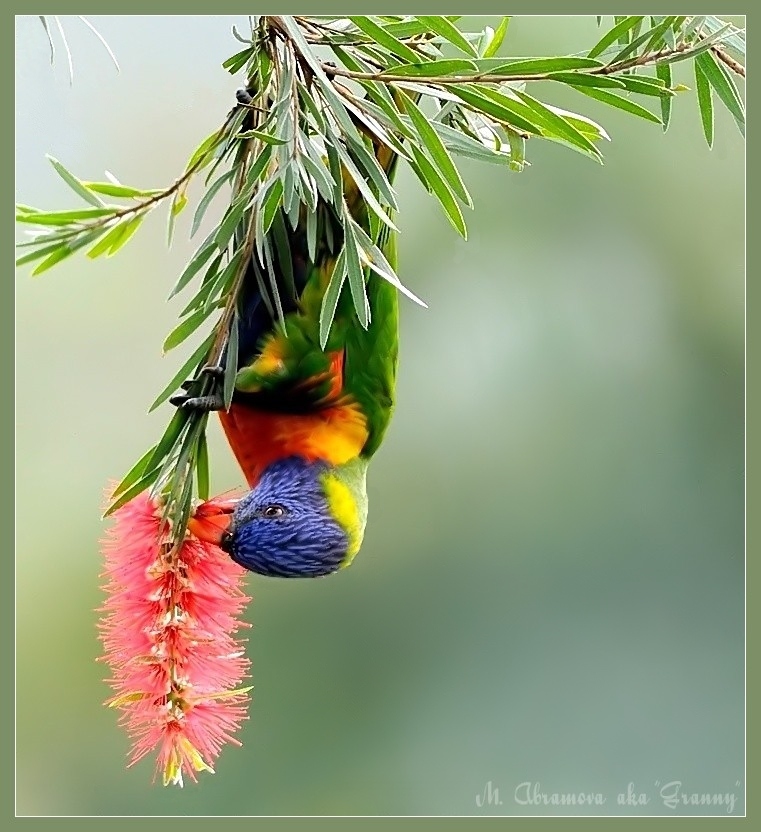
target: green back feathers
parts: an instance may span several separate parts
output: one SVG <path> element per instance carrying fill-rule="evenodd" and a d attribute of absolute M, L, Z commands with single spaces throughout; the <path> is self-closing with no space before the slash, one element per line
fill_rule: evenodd
<path fill-rule="evenodd" d="M 366 291 L 369 305 L 369 325 L 365 330 L 356 315 L 348 279 L 344 281 L 325 348 L 320 345 L 320 317 L 325 296 L 342 242 L 342 229 L 329 206 L 320 201 L 318 205 L 317 242 L 314 260 L 310 261 L 306 246 L 305 213 L 291 239 L 294 265 L 302 264 L 304 283 L 295 310 L 287 314 L 282 323 L 275 323 L 260 343 L 260 350 L 251 362 L 239 369 L 235 388 L 241 393 L 252 393 L 269 407 L 289 411 L 304 411 L 339 402 L 356 401 L 366 421 L 368 438 L 361 452 L 363 457 L 370 457 L 378 448 L 388 425 L 393 409 L 398 346 L 398 301 L 395 286 L 365 268 Z M 396 236 L 384 225 L 379 235 L 372 235 L 366 203 L 351 179 L 344 171 L 344 197 L 352 217 L 378 245 L 394 269 L 396 265 Z M 385 148 L 376 147 L 376 154 L 391 178 L 396 157 Z M 336 355 L 343 356 L 343 385 L 339 391 L 333 383 Z"/>

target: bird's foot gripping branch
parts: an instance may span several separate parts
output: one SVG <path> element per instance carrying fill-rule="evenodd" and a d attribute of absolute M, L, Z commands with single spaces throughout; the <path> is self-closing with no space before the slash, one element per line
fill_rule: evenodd
<path fill-rule="evenodd" d="M 688 89 L 675 75 L 680 65 L 692 65 L 703 132 L 712 144 L 714 103 L 722 103 L 743 131 L 746 113 L 735 79 L 744 75 L 745 30 L 711 16 L 616 16 L 584 53 L 521 58 L 510 51 L 507 17 L 474 33 L 460 30 L 457 16 L 253 16 L 248 33 L 233 32 L 243 46 L 222 65 L 244 79 L 233 108 L 192 154 L 182 174 L 166 187 L 147 189 L 125 185 L 109 174 L 105 181 L 81 180 L 52 158 L 52 166 L 84 204 L 52 212 L 19 204 L 16 221 L 33 232 L 17 262 L 40 274 L 81 250 L 93 259 L 116 254 L 158 206 L 168 205 L 168 240 L 189 206 L 188 185 L 202 180 L 204 190 L 190 220 L 190 235 L 212 225 L 168 295 L 189 295 L 163 345 L 168 353 L 205 327 L 206 334 L 151 405 L 151 411 L 168 401 L 177 406 L 161 439 L 141 456 L 114 491 L 108 511 L 116 522 L 104 547 L 108 581 L 102 633 L 118 709 L 135 740 L 133 762 L 157 746 L 165 784 L 207 768 L 245 716 L 247 661 L 234 635 L 245 598 L 238 585 L 244 570 L 285 577 L 326 576 L 351 563 L 362 542 L 367 516 L 365 479 L 369 462 L 383 440 L 394 407 L 399 293 L 422 304 L 397 276 L 395 170 L 405 163 L 460 235 L 467 236 L 462 208 L 473 204 L 454 159 L 459 156 L 493 164 L 506 177 L 525 168 L 529 149 L 539 141 L 554 142 L 598 163 L 607 131 L 593 119 L 551 103 L 554 89 L 577 93 L 579 104 L 618 110 L 668 129 L 675 97 Z M 250 491 L 238 502 L 210 500 L 210 470 L 206 429 L 211 410 L 216 410 Z M 224 194 L 226 207 L 210 222 L 216 197 Z"/>

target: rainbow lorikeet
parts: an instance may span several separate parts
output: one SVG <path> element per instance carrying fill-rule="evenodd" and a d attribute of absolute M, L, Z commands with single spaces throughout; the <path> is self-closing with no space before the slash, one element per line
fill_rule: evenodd
<path fill-rule="evenodd" d="M 350 564 L 362 544 L 367 515 L 366 475 L 369 461 L 382 441 L 393 410 L 398 341 L 397 288 L 374 274 L 365 278 L 370 322 L 365 330 L 354 311 L 348 280 L 338 296 L 334 320 L 324 349 L 320 344 L 320 311 L 342 241 L 342 227 L 331 205 L 319 200 L 317 210 L 317 238 L 310 258 L 304 205 L 296 228 L 287 227 L 295 293 L 277 273 L 284 314 L 282 322 L 268 310 L 252 268 L 246 275 L 238 303 L 238 368 L 231 405 L 225 412 L 219 391 L 203 398 L 174 397 L 175 405 L 218 410 L 223 429 L 251 490 L 235 507 L 228 525 L 209 535 L 209 528 L 190 520 L 191 531 L 219 543 L 241 566 L 260 574 L 285 577 L 324 576 Z M 343 196 L 353 219 L 370 235 L 368 207 L 352 179 L 343 171 Z M 376 243 L 394 269 L 396 257 L 394 233 L 386 225 Z M 386 145 L 374 144 L 376 159 L 391 178 L 397 157 Z"/>

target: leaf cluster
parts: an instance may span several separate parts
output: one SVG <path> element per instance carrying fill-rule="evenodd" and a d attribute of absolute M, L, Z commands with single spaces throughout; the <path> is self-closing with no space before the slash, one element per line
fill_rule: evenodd
<path fill-rule="evenodd" d="M 686 61 L 694 64 L 696 96 L 707 141 L 712 144 L 714 103 L 721 101 L 744 132 L 745 111 L 734 77 L 744 76 L 745 35 L 743 30 L 712 16 L 621 16 L 584 54 L 531 57 L 506 56 L 510 17 L 479 32 L 463 32 L 453 16 L 355 16 L 342 17 L 254 16 L 247 34 L 232 30 L 241 47 L 222 66 L 245 80 L 236 105 L 192 154 L 182 174 L 168 188 L 142 189 L 124 185 L 108 173 L 105 181 L 82 181 L 53 158 L 52 167 L 86 205 L 58 212 L 18 206 L 17 221 L 35 232 L 16 264 L 35 264 L 32 274 L 40 274 L 82 248 L 90 258 L 115 255 L 158 205 L 168 204 L 168 235 L 170 242 L 179 215 L 188 207 L 188 184 L 203 179 L 204 191 L 190 221 L 191 237 L 199 231 L 215 198 L 224 193 L 228 204 L 175 283 L 169 297 L 193 290 L 163 348 L 172 351 L 212 318 L 211 331 L 154 401 L 151 410 L 166 401 L 181 384 L 194 396 L 207 396 L 221 374 L 226 406 L 231 401 L 237 360 L 236 306 L 245 275 L 252 274 L 272 317 L 281 321 L 295 291 L 288 228 L 305 227 L 310 257 L 324 244 L 337 258 L 320 315 L 320 342 L 327 343 L 340 292 L 347 282 L 360 325 L 370 324 L 366 287 L 371 272 L 419 303 L 381 252 L 381 234 L 396 233 L 397 196 L 386 166 L 379 163 L 377 148 L 387 148 L 409 167 L 460 235 L 468 236 L 462 209 L 473 205 L 455 159 L 474 158 L 518 172 L 527 165 L 527 149 L 537 141 L 553 141 L 600 163 L 605 129 L 586 115 L 560 108 L 546 99 L 556 84 L 625 112 L 668 128 L 673 97 L 686 88 L 673 84 L 672 65 Z M 148 487 L 163 495 L 167 519 L 181 536 L 196 493 L 203 499 L 209 491 L 206 414 L 178 409 L 160 441 L 136 463 L 117 489 L 109 512 Z M 366 225 L 347 206 L 346 189 L 357 189 L 367 213 Z"/>

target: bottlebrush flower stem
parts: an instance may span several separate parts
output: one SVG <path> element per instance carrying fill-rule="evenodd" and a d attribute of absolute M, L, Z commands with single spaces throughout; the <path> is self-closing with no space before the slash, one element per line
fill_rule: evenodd
<path fill-rule="evenodd" d="M 213 771 L 212 764 L 225 743 L 241 744 L 233 735 L 246 717 L 249 687 L 240 687 L 250 664 L 235 633 L 244 623 L 237 619 L 249 599 L 239 587 L 245 572 L 216 546 L 188 535 L 173 546 L 170 531 L 161 521 L 161 505 L 143 493 L 114 513 L 115 521 L 103 542 L 107 596 L 100 625 L 105 660 L 111 668 L 113 696 L 106 704 L 121 711 L 120 722 L 133 740 L 129 767 L 158 747 L 157 772 L 161 771 L 164 784 L 182 785 L 184 773 L 194 780 L 201 770 Z"/>

